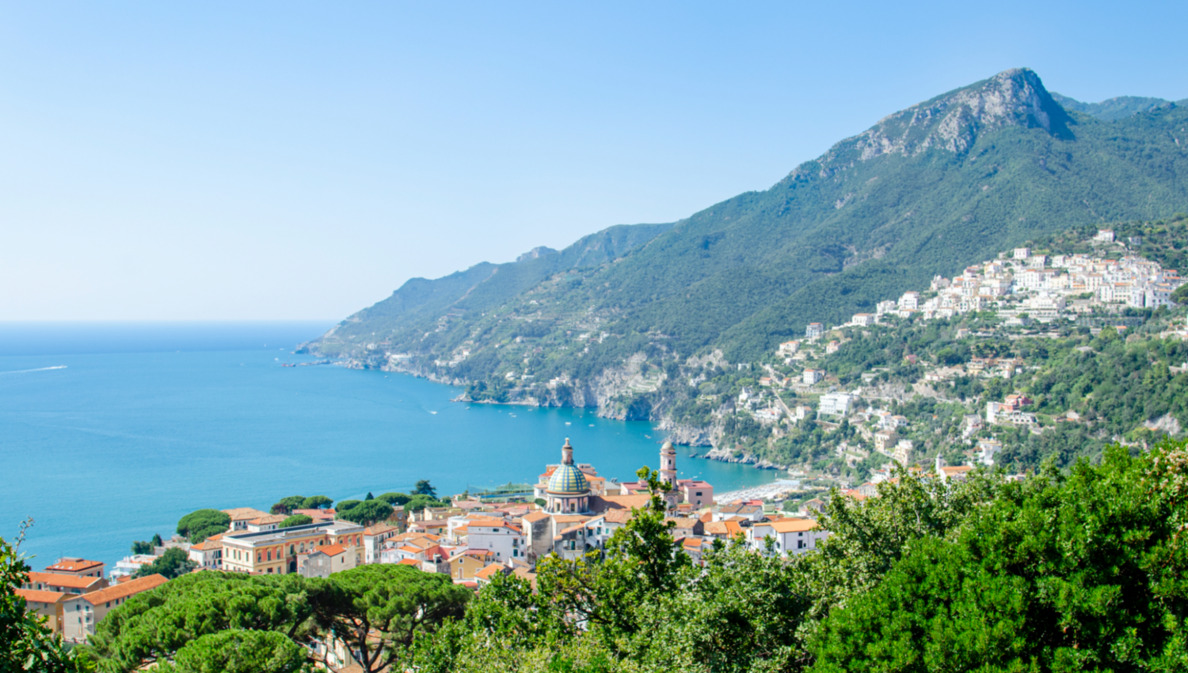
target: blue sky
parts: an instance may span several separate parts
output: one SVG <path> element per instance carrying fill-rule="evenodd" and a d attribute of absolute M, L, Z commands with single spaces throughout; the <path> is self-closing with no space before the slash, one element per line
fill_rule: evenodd
<path fill-rule="evenodd" d="M 538 244 L 561 248 L 587 233 L 618 223 L 673 221 L 743 191 L 765 189 L 798 165 L 898 109 L 1016 66 L 1032 67 L 1052 90 L 1089 102 L 1126 94 L 1188 99 L 1182 27 L 1188 24 L 1188 3 L 814 3 L 436 3 L 362 2 L 58 3 L 3 3 L 0 52 L 0 320 L 150 320 L 338 319 L 387 295 L 411 276 L 437 277 L 480 261 L 507 261 Z"/>

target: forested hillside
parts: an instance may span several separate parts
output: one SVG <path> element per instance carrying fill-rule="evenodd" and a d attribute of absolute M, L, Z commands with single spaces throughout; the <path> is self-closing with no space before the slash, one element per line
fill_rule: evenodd
<path fill-rule="evenodd" d="M 597 389 L 597 378 L 643 352 L 656 367 L 720 349 L 729 362 L 751 361 L 814 321 L 833 322 L 901 292 L 1040 235 L 1088 223 L 1165 217 L 1188 207 L 1188 111 L 1174 104 L 1124 106 L 1126 116 L 1065 110 L 1030 70 L 1012 70 L 889 116 L 864 133 L 841 142 L 819 159 L 801 165 L 769 190 L 740 195 L 671 225 L 620 227 L 593 236 L 560 253 L 545 251 L 513 264 L 481 265 L 437 281 L 413 280 L 388 299 L 349 318 L 308 348 L 368 367 L 392 367 L 449 380 L 499 387 L 530 374 L 534 379 L 565 377 L 576 395 L 558 401 L 601 408 L 608 395 Z"/>

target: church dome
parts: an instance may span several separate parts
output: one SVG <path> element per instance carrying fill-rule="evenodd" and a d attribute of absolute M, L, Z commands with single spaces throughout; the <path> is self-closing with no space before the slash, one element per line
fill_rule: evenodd
<path fill-rule="evenodd" d="M 589 491 L 589 483 L 585 475 L 576 466 L 569 464 L 559 465 L 548 480 L 546 491 L 554 494 L 571 495 L 584 494 Z"/>

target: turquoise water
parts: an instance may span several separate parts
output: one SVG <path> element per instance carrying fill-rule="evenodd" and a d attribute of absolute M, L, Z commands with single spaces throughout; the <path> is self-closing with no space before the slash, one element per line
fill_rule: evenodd
<path fill-rule="evenodd" d="M 83 556 L 111 563 L 128 554 L 131 540 L 170 535 L 179 517 L 196 508 L 267 507 L 284 496 L 324 494 L 336 500 L 411 488 L 418 479 L 429 479 L 442 495 L 513 482 L 534 482 L 546 463 L 558 461 L 565 437 L 571 438 L 577 461 L 592 463 L 603 476 L 627 479 L 643 464 L 655 467 L 662 436 L 647 423 L 610 421 L 582 411 L 451 403 L 460 390 L 401 375 L 347 370 L 331 366 L 281 367 L 311 359 L 291 354 L 294 345 L 323 333 L 326 324 L 286 323 L 280 324 L 0 324 L 0 535 L 10 540 L 25 517 L 36 520 L 21 550 L 37 557 L 30 563 L 37 569 L 62 556 Z M 772 481 L 776 473 L 685 456 L 678 460 L 680 475 L 709 480 L 719 492 Z"/>

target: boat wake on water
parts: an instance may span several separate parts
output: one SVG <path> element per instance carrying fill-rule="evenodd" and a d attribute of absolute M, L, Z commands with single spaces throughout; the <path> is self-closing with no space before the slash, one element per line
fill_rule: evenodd
<path fill-rule="evenodd" d="M 29 373 L 66 369 L 67 365 L 57 365 L 55 366 L 50 366 L 37 368 L 18 370 L 4 371 L 0 371 L 0 375 L 9 375 Z"/>

